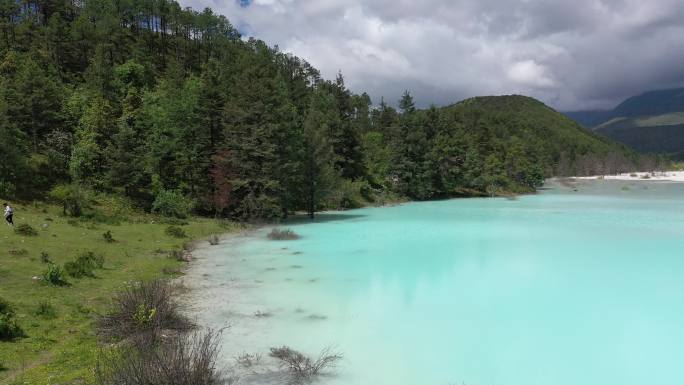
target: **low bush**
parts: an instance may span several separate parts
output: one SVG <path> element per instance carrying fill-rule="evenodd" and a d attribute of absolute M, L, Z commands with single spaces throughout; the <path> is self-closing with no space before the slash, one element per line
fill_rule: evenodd
<path fill-rule="evenodd" d="M 68 215 L 73 217 L 77 217 L 81 216 L 84 210 L 88 207 L 89 193 L 76 184 L 69 185 L 59 185 L 53 188 L 49 193 L 49 197 L 53 200 L 62 205 L 64 215 Z"/>
<path fill-rule="evenodd" d="M 201 333 L 194 333 L 173 338 L 156 345 L 149 345 L 134 347 L 128 347 L 101 354 L 96 365 L 95 374 L 98 384 L 105 385 L 206 385 L 233 384 L 233 380 L 226 380 L 216 368 L 216 361 L 219 350 L 219 334 L 212 331 Z"/>
<path fill-rule="evenodd" d="M 15 233 L 19 235 L 30 236 L 37 236 L 38 234 L 37 230 L 30 225 L 26 223 L 22 223 L 17 226 L 14 230 Z"/>
<path fill-rule="evenodd" d="M 50 285 L 57 286 L 64 286 L 68 284 L 65 278 L 65 273 L 63 269 L 57 264 L 49 263 L 46 271 L 42 275 L 42 281 Z"/>
<path fill-rule="evenodd" d="M 0 196 L 7 197 L 15 197 L 16 187 L 13 183 L 6 181 L 2 180 L 4 181 L 0 181 Z"/>
<path fill-rule="evenodd" d="M 191 322 L 181 314 L 178 304 L 174 297 L 173 289 L 166 281 L 156 280 L 134 284 L 126 288 L 115 297 L 113 307 L 110 312 L 98 319 L 98 331 L 101 336 L 111 340 L 118 340 L 128 338 L 142 336 L 142 340 L 155 340 L 162 330 L 174 330 L 178 331 L 187 330 L 192 326 Z"/>
<path fill-rule="evenodd" d="M 212 234 L 211 236 L 210 234 L 208 241 L 210 244 L 211 245 L 218 245 L 220 242 L 220 238 L 218 235 L 214 234 Z"/>
<path fill-rule="evenodd" d="M 88 251 L 80 255 L 73 261 L 68 262 L 64 264 L 64 268 L 68 275 L 74 278 L 91 277 L 95 277 L 94 270 L 103 268 L 104 262 L 104 256 L 96 254 L 90 251 Z"/>
<path fill-rule="evenodd" d="M 181 226 L 185 226 L 189 224 L 188 220 L 176 218 L 170 217 L 172 218 L 165 218 L 160 222 L 168 225 Z"/>
<path fill-rule="evenodd" d="M 336 189 L 326 196 L 322 203 L 322 206 L 329 209 L 351 209 L 363 207 L 367 202 L 372 201 L 372 190 L 367 181 L 358 181 L 342 180 L 338 187 Z"/>
<path fill-rule="evenodd" d="M 161 190 L 156 196 L 152 206 L 152 212 L 163 216 L 181 219 L 186 219 L 192 206 L 191 202 L 179 192 L 166 190 Z"/>
<path fill-rule="evenodd" d="M 24 256 L 28 255 L 28 250 L 24 249 L 10 249 L 8 252 L 8 254 L 15 256 Z"/>
<path fill-rule="evenodd" d="M 38 305 L 35 311 L 35 315 L 47 319 L 52 319 L 57 318 L 57 313 L 55 308 L 49 302 L 45 301 L 41 301 Z"/>
<path fill-rule="evenodd" d="M 333 368 L 337 365 L 338 361 L 342 359 L 342 355 L 337 353 L 332 352 L 329 348 L 323 350 L 317 359 L 310 358 L 301 353 L 286 346 L 271 348 L 270 356 L 278 360 L 281 367 L 289 372 L 292 377 L 290 383 L 293 384 L 299 384 L 310 381 L 316 376 L 320 374 L 324 371 Z"/>
<path fill-rule="evenodd" d="M 270 318 L 272 315 L 272 313 L 265 311 L 263 311 L 259 310 L 255 312 L 254 315 L 257 318 Z"/>
<path fill-rule="evenodd" d="M 295 240 L 300 238 L 300 236 L 290 229 L 281 229 L 275 228 L 268 234 L 268 238 L 272 240 Z"/>
<path fill-rule="evenodd" d="M 185 232 L 182 228 L 175 226 L 170 226 L 165 229 L 165 234 L 172 237 L 177 238 L 184 238 L 187 236 Z"/>
<path fill-rule="evenodd" d="M 47 252 L 43 251 L 42 253 L 41 251 L 40 259 L 42 263 L 48 264 L 52 263 L 52 259 L 51 258 Z"/>
<path fill-rule="evenodd" d="M 258 353 L 250 354 L 246 352 L 235 358 L 236 364 L 244 368 L 250 368 L 258 365 L 261 360 L 261 354 Z"/>
<path fill-rule="evenodd" d="M 24 333 L 16 321 L 14 309 L 12 307 L 7 301 L 0 297 L 0 341 L 7 341 L 15 339 L 24 336 Z"/>
<path fill-rule="evenodd" d="M 186 261 L 186 255 L 184 251 L 185 250 L 179 249 L 169 250 L 169 257 L 177 261 L 182 262 Z"/>
<path fill-rule="evenodd" d="M 103 233 L 103 238 L 105 242 L 110 243 L 114 243 L 115 241 L 111 232 L 111 231 L 108 230 L 107 232 Z"/>

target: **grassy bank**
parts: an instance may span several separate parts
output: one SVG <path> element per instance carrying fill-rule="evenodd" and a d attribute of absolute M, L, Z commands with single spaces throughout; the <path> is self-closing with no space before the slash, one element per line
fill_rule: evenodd
<path fill-rule="evenodd" d="M 182 247 L 193 240 L 207 241 L 208 235 L 235 230 L 235 225 L 202 218 L 192 218 L 183 223 L 174 223 L 186 236 L 178 237 L 167 231 L 170 225 L 159 218 L 143 214 L 103 215 L 96 220 L 81 220 L 63 216 L 60 207 L 40 204 L 20 205 L 14 205 L 16 225 L 29 224 L 37 231 L 37 235 L 20 235 L 3 222 L 0 226 L 0 298 L 4 298 L 14 310 L 15 318 L 26 336 L 10 341 L 0 341 L 0 384 L 68 384 L 91 383 L 93 378 L 93 363 L 99 350 L 93 326 L 96 316 L 106 311 L 114 294 L 130 281 L 177 276 L 182 271 L 184 263 L 177 258 Z M 88 252 L 104 257 L 104 267 L 94 270 L 94 277 L 74 278 L 66 274 L 67 286 L 53 286 L 33 277 L 41 277 L 48 267 L 47 259 L 60 266 Z M 112 235 L 109 242 L 104 234 L 108 232 Z"/>

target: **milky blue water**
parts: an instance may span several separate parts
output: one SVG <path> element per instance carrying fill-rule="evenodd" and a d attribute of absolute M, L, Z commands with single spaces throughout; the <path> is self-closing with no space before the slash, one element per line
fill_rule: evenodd
<path fill-rule="evenodd" d="M 242 372 L 246 383 L 268 383 L 269 361 L 267 353 L 270 346 L 287 345 L 313 355 L 331 345 L 346 357 L 334 373 L 321 379 L 321 383 L 337 385 L 611 385 L 660 385 L 684 383 L 684 183 L 585 181 L 573 188 L 552 183 L 547 191 L 517 199 L 466 199 L 408 204 L 385 208 L 373 208 L 323 215 L 314 223 L 289 224 L 302 238 L 296 241 L 267 241 L 268 228 L 223 242 L 215 248 L 202 248 L 189 278 L 197 287 L 193 300 L 200 322 L 211 327 L 231 326 L 224 332 L 223 361 L 228 364 L 240 352 L 263 353 L 263 367 Z"/>

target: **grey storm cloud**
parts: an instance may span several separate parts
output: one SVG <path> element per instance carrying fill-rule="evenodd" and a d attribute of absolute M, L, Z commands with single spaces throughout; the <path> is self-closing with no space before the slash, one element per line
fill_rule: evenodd
<path fill-rule="evenodd" d="M 304 59 L 319 69 L 326 78 L 332 78 L 341 70 L 348 86 L 356 92 L 368 92 L 376 103 L 383 97 L 390 102 L 396 101 L 404 90 L 410 90 L 420 105 L 446 105 L 467 97 L 480 95 L 523 94 L 536 97 L 559 109 L 601 108 L 610 107 L 624 98 L 643 91 L 684 85 L 684 0 L 304 0 L 181 0 L 182 5 L 199 9 L 209 7 L 226 16 L 244 35 L 256 37 Z"/>

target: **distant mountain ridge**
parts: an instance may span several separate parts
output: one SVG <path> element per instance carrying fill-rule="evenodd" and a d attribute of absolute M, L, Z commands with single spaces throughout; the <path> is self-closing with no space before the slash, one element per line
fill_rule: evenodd
<path fill-rule="evenodd" d="M 632 147 L 642 152 L 666 153 L 680 157 L 684 152 L 684 88 L 651 91 L 628 98 L 612 110 L 576 111 L 565 112 L 565 115 L 586 127 L 591 128 L 596 132 Z"/>
<path fill-rule="evenodd" d="M 583 111 L 573 111 L 563 112 L 566 116 L 587 128 L 591 128 L 596 126 L 611 119 L 613 115 L 613 110 L 587 110 Z"/>
<path fill-rule="evenodd" d="M 674 112 L 684 112 L 684 88 L 676 88 L 674 89 L 658 90 L 646 92 L 629 98 L 621 103 L 612 110 L 590 110 L 568 111 L 563 113 L 567 116 L 588 128 L 593 128 L 612 119 L 619 117 L 635 117 L 659 115 Z"/>

